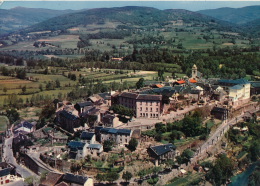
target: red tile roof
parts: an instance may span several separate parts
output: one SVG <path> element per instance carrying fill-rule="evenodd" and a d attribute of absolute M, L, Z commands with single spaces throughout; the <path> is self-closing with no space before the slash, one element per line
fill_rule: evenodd
<path fill-rule="evenodd" d="M 177 83 L 182 84 L 187 83 L 183 80 L 179 80 L 178 82 L 177 80 Z"/>
<path fill-rule="evenodd" d="M 198 82 L 194 79 L 189 79 L 189 82 L 192 83 L 196 83 Z"/>

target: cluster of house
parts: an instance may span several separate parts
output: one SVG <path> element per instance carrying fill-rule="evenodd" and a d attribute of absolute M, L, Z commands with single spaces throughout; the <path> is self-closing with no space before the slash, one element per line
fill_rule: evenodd
<path fill-rule="evenodd" d="M 21 178 L 17 177 L 16 168 L 12 165 L 8 163 L 4 162 L 1 162 L 0 165 L 0 185 L 5 185 L 10 183 L 15 184 L 15 182 L 21 180 L 19 179 Z"/>
<path fill-rule="evenodd" d="M 64 129 L 72 133 L 86 123 L 91 127 L 97 126 L 112 127 L 116 128 L 122 124 L 117 115 L 109 110 L 109 106 L 116 104 L 122 105 L 134 111 L 136 118 L 160 119 L 163 114 L 167 114 L 171 110 L 176 110 L 177 105 L 185 105 L 194 103 L 205 104 L 213 100 L 217 101 L 219 108 L 214 109 L 212 113 L 225 113 L 218 117 L 221 118 L 226 117 L 226 108 L 229 106 L 235 107 L 249 101 L 251 94 L 259 92 L 259 83 L 255 82 L 250 82 L 244 79 L 229 80 L 225 79 L 218 79 L 214 78 L 210 79 L 203 79 L 202 75 L 198 70 L 196 64 L 192 68 L 192 77 L 190 78 L 171 81 L 166 83 L 156 82 L 145 82 L 150 85 L 138 90 L 131 90 L 120 92 L 96 94 L 86 99 L 86 102 L 77 103 L 74 105 L 68 102 L 56 102 L 57 107 L 56 118 L 57 123 Z"/>
<path fill-rule="evenodd" d="M 83 131 L 80 136 L 80 141 L 71 141 L 68 143 L 69 153 L 69 157 L 75 159 L 80 159 L 86 157 L 87 155 L 96 156 L 100 156 L 103 152 L 103 143 L 108 140 L 112 142 L 113 142 L 114 145 L 119 146 L 124 146 L 129 144 L 129 142 L 132 138 L 139 139 L 140 137 L 140 130 L 120 129 L 111 128 L 95 127 L 95 132 L 93 132 Z"/>

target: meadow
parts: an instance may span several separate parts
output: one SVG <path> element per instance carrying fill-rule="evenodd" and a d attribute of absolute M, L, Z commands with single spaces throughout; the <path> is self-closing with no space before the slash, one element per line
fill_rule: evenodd
<path fill-rule="evenodd" d="M 52 100 L 59 96 L 66 97 L 67 93 L 73 90 L 77 84 L 80 77 L 87 79 L 101 80 L 101 82 L 108 85 L 113 82 L 121 83 L 127 81 L 130 86 L 135 86 L 135 83 L 142 77 L 146 80 L 156 80 L 158 76 L 157 71 L 138 71 L 134 72 L 130 70 L 122 70 L 122 73 L 115 73 L 119 69 L 90 69 L 84 68 L 77 71 L 68 71 L 60 69 L 60 70 L 64 71 L 64 75 L 60 74 L 47 74 L 31 73 L 33 72 L 27 73 L 27 77 L 29 77 L 33 80 L 23 80 L 8 76 L 0 76 L 0 105 L 3 105 L 5 100 L 13 94 L 17 95 L 17 99 L 21 98 L 24 102 L 31 99 L 33 95 L 45 96 L 49 96 Z M 55 82 L 58 80 L 60 83 L 60 88 L 56 88 L 53 90 L 46 90 L 46 85 L 50 82 Z M 71 74 L 75 74 L 77 79 L 75 82 L 67 77 L 69 73 Z M 164 77 L 171 76 L 171 73 L 165 72 Z M 21 89 L 26 85 L 26 90 L 24 93 Z M 176 74 L 181 77 L 185 74 Z M 42 86 L 42 90 L 40 90 L 40 86 Z"/>

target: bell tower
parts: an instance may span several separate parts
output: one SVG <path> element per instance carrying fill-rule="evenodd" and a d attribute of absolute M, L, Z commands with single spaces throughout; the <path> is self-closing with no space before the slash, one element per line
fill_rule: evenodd
<path fill-rule="evenodd" d="M 197 77 L 197 66 L 194 64 L 192 68 L 192 79 L 195 79 L 196 81 Z"/>

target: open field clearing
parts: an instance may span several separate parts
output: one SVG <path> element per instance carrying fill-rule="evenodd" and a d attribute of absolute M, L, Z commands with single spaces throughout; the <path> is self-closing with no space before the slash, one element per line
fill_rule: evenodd
<path fill-rule="evenodd" d="M 55 75 L 51 74 L 46 75 L 44 74 L 31 73 L 27 73 L 27 77 L 33 78 L 33 81 L 25 80 L 21 80 L 14 77 L 4 76 L 0 76 L 0 105 L 4 104 L 4 100 L 7 100 L 9 96 L 13 94 L 17 95 L 17 99 L 22 99 L 25 104 L 25 100 L 30 100 L 32 97 L 37 95 L 46 97 L 47 96 L 53 99 L 57 98 L 59 96 L 66 96 L 69 92 L 73 90 L 78 82 L 80 76 L 90 80 L 95 80 L 99 79 L 105 84 L 109 84 L 113 82 L 117 82 L 120 83 L 124 81 L 129 82 L 129 85 L 134 86 L 137 81 L 142 77 L 146 80 L 156 80 L 158 75 L 156 71 L 136 71 L 135 73 L 131 70 L 121 70 L 123 74 L 119 73 L 115 73 L 119 69 L 94 69 L 92 72 L 91 69 L 84 68 L 79 71 L 64 71 L 64 76 L 60 74 Z M 54 83 L 58 80 L 60 83 L 61 88 L 56 88 L 53 90 L 46 90 L 46 85 L 50 82 Z M 68 76 L 69 73 L 76 75 L 77 80 L 73 81 L 65 76 Z M 171 76 L 171 73 L 164 73 L 165 77 Z M 22 89 L 25 85 L 27 91 L 23 92 Z M 42 86 L 42 90 L 40 90 L 40 86 Z M 52 69 L 55 70 L 55 68 Z"/>
<path fill-rule="evenodd" d="M 39 113 L 40 113 L 42 109 L 37 107 L 31 107 L 23 109 L 22 109 L 18 111 L 20 115 L 21 118 L 25 120 L 38 120 L 39 118 Z"/>

